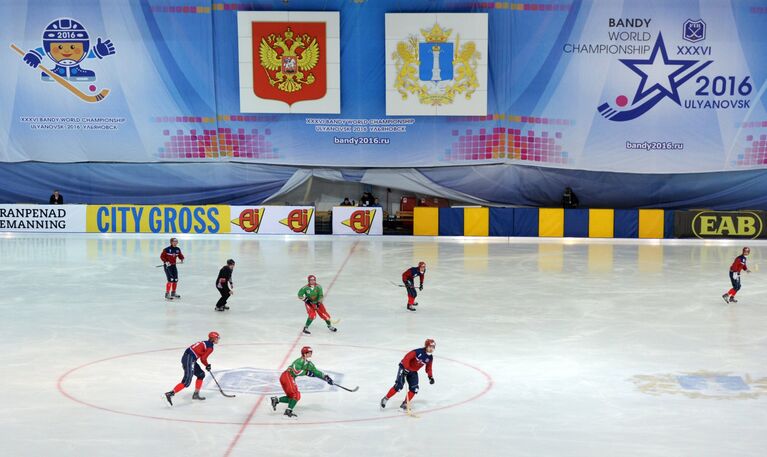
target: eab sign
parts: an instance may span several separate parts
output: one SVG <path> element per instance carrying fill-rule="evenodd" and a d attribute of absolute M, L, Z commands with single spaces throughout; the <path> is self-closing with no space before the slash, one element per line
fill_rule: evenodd
<path fill-rule="evenodd" d="M 674 226 L 675 236 L 681 238 L 724 238 L 747 239 L 766 238 L 767 234 L 764 230 L 765 224 L 765 211 L 676 211 L 674 217 L 675 221 Z"/>

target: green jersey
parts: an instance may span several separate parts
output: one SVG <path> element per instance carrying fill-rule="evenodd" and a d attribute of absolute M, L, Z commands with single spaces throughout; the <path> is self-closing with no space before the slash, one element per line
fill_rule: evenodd
<path fill-rule="evenodd" d="M 315 304 L 322 302 L 323 296 L 323 290 L 320 285 L 316 285 L 313 287 L 307 285 L 298 290 L 298 298 L 304 300 L 308 299 L 310 303 Z"/>
<path fill-rule="evenodd" d="M 299 376 L 312 376 L 320 378 L 324 378 L 324 373 L 317 369 L 311 361 L 307 361 L 302 357 L 297 359 L 288 367 L 286 371 L 290 374 L 291 377 L 295 378 Z"/>

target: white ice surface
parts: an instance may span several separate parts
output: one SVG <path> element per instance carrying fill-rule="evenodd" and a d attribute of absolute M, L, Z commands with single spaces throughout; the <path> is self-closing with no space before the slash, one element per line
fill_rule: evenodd
<path fill-rule="evenodd" d="M 766 284 L 759 270 L 745 277 L 737 305 L 725 305 L 719 296 L 730 287 L 726 270 L 743 243 L 472 239 L 206 236 L 179 238 L 188 262 L 180 267 L 179 302 L 163 300 L 165 279 L 157 257 L 168 241 L 164 235 L 0 235 L 0 327 L 5 344 L 2 358 L 0 432 L 0 456 L 327 456 L 340 457 L 479 456 L 762 457 L 767 454 Z M 182 350 L 212 330 L 223 337 L 210 360 L 215 371 L 251 367 L 278 374 L 306 343 L 314 347 L 314 361 L 319 368 L 343 375 L 344 385 L 361 387 L 355 394 L 337 390 L 304 394 L 296 409 L 298 421 L 285 420 L 270 408 L 268 395 L 238 393 L 237 398 L 223 398 L 211 383 L 205 386 L 206 401 L 191 403 L 191 388 L 180 392 L 172 409 L 160 397 L 180 380 Z M 418 419 L 397 412 L 402 392 L 381 412 L 377 403 L 393 382 L 400 358 L 428 337 L 437 339 L 433 386 L 421 370 L 421 389 L 413 404 Z M 327 308 L 340 321 L 336 335 L 315 320 L 311 336 L 297 338 L 306 316 L 295 294 L 310 272 L 328 289 Z M 417 313 L 406 312 L 404 290 L 389 283 L 420 259 L 429 265 Z M 229 257 L 236 259 L 235 291 L 226 314 L 212 311 L 218 295 L 213 285 L 217 271 Z M 672 382 L 653 395 L 638 388 L 635 376 L 644 375 L 667 381 L 685 373 L 698 373 L 707 385 L 696 391 Z M 714 373 L 741 377 L 746 387 L 737 391 L 715 382 Z M 751 266 L 758 266 L 767 244 L 752 242 Z"/>

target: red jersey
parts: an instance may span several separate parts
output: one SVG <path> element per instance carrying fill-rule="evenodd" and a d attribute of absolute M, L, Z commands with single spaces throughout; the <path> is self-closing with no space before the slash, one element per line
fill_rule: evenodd
<path fill-rule="evenodd" d="M 191 351 L 197 358 L 199 358 L 203 365 L 208 365 L 207 359 L 212 353 L 214 349 L 214 343 L 208 340 L 209 341 L 202 341 L 195 343 L 188 348 L 187 347 L 187 351 Z"/>
<path fill-rule="evenodd" d="M 420 280 L 420 285 L 423 285 L 425 273 L 421 273 L 419 267 L 411 267 L 406 270 L 402 275 L 402 281 L 414 280 L 415 276 L 419 276 Z"/>
<path fill-rule="evenodd" d="M 741 256 L 736 257 L 733 263 L 730 268 L 731 272 L 739 273 L 742 271 L 747 271 L 748 269 L 746 264 L 747 260 L 744 255 L 739 255 Z"/>
<path fill-rule="evenodd" d="M 167 246 L 162 252 L 160 258 L 163 263 L 167 262 L 171 264 L 171 265 L 175 265 L 178 259 L 182 261 L 184 260 L 184 256 L 181 251 L 179 247 Z"/>
<path fill-rule="evenodd" d="M 406 370 L 411 371 L 417 371 L 425 365 L 425 370 L 428 376 L 432 378 L 432 370 L 433 356 L 427 353 L 424 348 L 420 348 L 408 352 L 402 360 L 401 363 Z"/>

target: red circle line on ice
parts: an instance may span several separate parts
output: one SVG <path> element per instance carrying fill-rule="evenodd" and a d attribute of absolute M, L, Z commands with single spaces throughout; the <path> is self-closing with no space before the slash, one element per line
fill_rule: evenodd
<path fill-rule="evenodd" d="M 65 389 L 63 385 L 67 377 L 81 369 L 101 363 L 124 358 L 159 352 L 178 351 L 185 349 L 185 347 L 169 348 L 137 352 L 119 355 L 93 361 L 68 370 L 60 376 L 57 382 L 57 389 L 62 395 L 79 404 L 103 411 L 122 415 L 174 422 L 197 423 L 227 425 L 242 425 L 244 422 L 236 422 L 172 418 L 134 413 L 101 406 L 76 397 Z M 469 398 L 443 406 L 416 411 L 420 415 L 456 407 L 478 399 L 491 390 L 494 382 L 491 376 L 483 370 L 465 362 L 445 357 L 435 356 L 435 361 L 444 360 L 465 366 L 483 375 L 487 383 L 482 390 Z M 405 414 L 397 414 L 377 417 L 315 421 L 250 422 L 248 426 L 273 425 L 316 425 L 338 423 L 347 423 L 406 418 Z M 388 351 L 406 354 L 407 350 L 365 346 L 334 344 L 315 344 L 319 347 L 339 347 L 359 349 Z M 257 346 L 262 345 L 273 346 L 279 345 L 283 343 L 239 343 L 220 346 Z M 388 378 L 387 383 L 383 390 L 388 386 Z"/>

